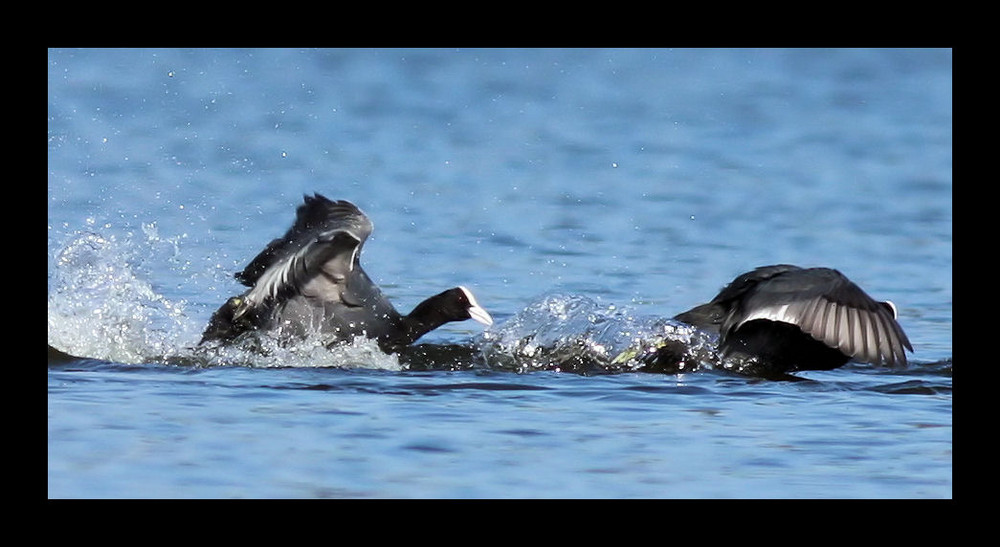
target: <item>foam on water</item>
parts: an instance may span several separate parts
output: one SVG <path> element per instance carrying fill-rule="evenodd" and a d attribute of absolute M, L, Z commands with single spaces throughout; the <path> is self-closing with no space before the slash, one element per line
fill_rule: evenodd
<path fill-rule="evenodd" d="M 134 245 L 115 236 L 89 231 L 76 233 L 63 248 L 56 253 L 54 267 L 50 269 L 48 309 L 48 343 L 68 353 L 131 364 L 141 362 L 149 355 L 168 355 L 181 345 L 186 323 L 183 301 L 172 301 L 157 292 L 149 282 L 136 274 L 135 265 L 140 259 Z M 144 235 L 152 240 L 150 231 Z"/>
<path fill-rule="evenodd" d="M 690 326 L 668 319 L 641 316 L 614 305 L 604 305 L 584 295 L 549 294 L 539 298 L 503 324 L 482 334 L 478 343 L 489 366 L 493 368 L 519 370 L 562 370 L 587 373 L 648 370 L 648 364 L 641 358 L 667 345 L 677 346 L 680 357 L 677 370 L 693 370 L 717 362 L 710 338 Z"/>
<path fill-rule="evenodd" d="M 383 353 L 375 341 L 359 336 L 349 343 L 341 343 L 331 346 L 320 336 L 312 336 L 299 340 L 292 344 L 286 344 L 273 337 L 257 336 L 246 344 L 226 345 L 208 345 L 191 348 L 188 358 L 199 366 L 252 366 L 257 368 L 314 367 L 351 368 L 398 371 L 404 368 L 396 355 Z"/>
<path fill-rule="evenodd" d="M 197 345 L 203 324 L 185 314 L 186 302 L 170 300 L 161 294 L 139 273 L 161 252 L 164 241 L 159 238 L 154 226 L 145 226 L 141 235 L 130 233 L 123 238 L 92 231 L 79 231 L 57 252 L 50 268 L 48 311 L 48 344 L 68 354 L 127 364 L 136 364 L 152 362 L 205 366 L 304 367 L 340 367 L 397 370 L 402 368 L 397 357 L 383 353 L 373 341 L 360 337 L 351 343 L 329 348 L 320 337 L 307 338 L 293 345 L 285 345 L 266 337 L 257 337 L 252 344 L 223 347 Z M 169 242 L 176 252 L 177 241 Z"/>

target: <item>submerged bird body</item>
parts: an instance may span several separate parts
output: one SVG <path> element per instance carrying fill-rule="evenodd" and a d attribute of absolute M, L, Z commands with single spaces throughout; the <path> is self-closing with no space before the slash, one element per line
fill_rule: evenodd
<path fill-rule="evenodd" d="M 357 207 L 346 201 L 332 201 L 317 194 L 305 197 L 304 202 L 297 210 L 295 222 L 284 236 L 274 240 L 234 277 L 250 288 L 240 296 L 230 298 L 213 315 L 202 337 L 202 343 L 213 340 L 228 342 L 249 331 L 275 331 L 286 337 L 302 336 L 312 332 L 319 332 L 330 337 L 333 342 L 348 341 L 359 336 L 375 339 L 385 351 L 394 351 L 412 343 L 428 332 L 448 322 L 474 319 L 485 324 L 492 324 L 492 318 L 476 301 L 471 292 L 461 286 L 447 290 L 422 302 L 408 315 L 401 315 L 362 268 L 360 262 L 361 248 L 372 230 L 372 223 Z"/>
<path fill-rule="evenodd" d="M 896 366 L 906 365 L 905 349 L 912 351 L 910 343 L 896 319 L 895 309 L 890 302 L 877 302 L 837 270 L 826 268 L 804 268 L 788 265 L 763 266 L 739 276 L 722 290 L 712 301 L 677 315 L 675 319 L 719 335 L 719 349 L 722 356 L 752 359 L 752 370 L 765 373 L 783 373 L 799 370 L 827 370 L 839 367 L 851 360 Z"/>

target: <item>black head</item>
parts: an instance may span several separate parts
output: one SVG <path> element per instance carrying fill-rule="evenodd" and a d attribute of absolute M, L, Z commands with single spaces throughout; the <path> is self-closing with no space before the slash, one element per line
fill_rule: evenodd
<path fill-rule="evenodd" d="M 467 288 L 459 286 L 445 291 L 427 299 L 413 309 L 408 317 L 423 322 L 437 323 L 433 328 L 448 322 L 472 319 L 485 325 L 492 325 L 493 320 L 489 313 L 479 305 L 472 293 Z"/>
<path fill-rule="evenodd" d="M 492 325 L 493 320 L 489 313 L 479 305 L 472 293 L 464 287 L 455 287 L 426 299 L 415 307 L 410 314 L 402 318 L 402 328 L 397 332 L 393 333 L 387 341 L 391 347 L 397 347 L 409 345 L 431 330 L 435 329 L 446 323 L 472 319 L 485 325 Z"/>

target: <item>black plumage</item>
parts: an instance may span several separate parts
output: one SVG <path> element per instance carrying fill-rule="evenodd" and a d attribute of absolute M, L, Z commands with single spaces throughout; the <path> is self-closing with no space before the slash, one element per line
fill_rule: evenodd
<path fill-rule="evenodd" d="M 428 332 L 448 322 L 472 319 L 490 325 L 493 319 L 476 301 L 471 292 L 463 287 L 449 289 L 418 304 L 409 315 L 401 316 L 360 265 L 361 250 L 373 227 L 369 218 L 350 202 L 330 200 L 319 194 L 304 197 L 304 203 L 298 207 L 294 223 L 283 237 L 274 240 L 234 277 L 250 288 L 241 295 L 229 299 L 213 315 L 202 337 L 202 343 L 214 340 L 229 342 L 249 331 L 279 331 L 284 337 L 319 332 L 332 336 L 333 341 L 346 341 L 362 335 L 376 340 L 385 351 L 395 351 L 412 343 Z"/>
<path fill-rule="evenodd" d="M 781 373 L 797 370 L 827 370 L 839 367 L 851 360 L 879 365 L 904 366 L 907 360 L 904 348 L 912 352 L 912 346 L 896 319 L 896 311 L 891 302 L 878 302 L 837 270 L 826 268 L 802 268 L 790 265 L 772 265 L 758 268 L 739 276 L 723 289 L 712 301 L 677 315 L 675 319 L 719 335 L 719 350 L 726 357 L 752 358 L 758 370 Z"/>

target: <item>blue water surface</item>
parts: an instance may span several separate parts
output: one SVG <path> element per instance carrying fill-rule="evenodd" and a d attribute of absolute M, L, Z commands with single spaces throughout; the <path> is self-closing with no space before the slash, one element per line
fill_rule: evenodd
<path fill-rule="evenodd" d="M 951 498 L 952 485 L 952 52 L 948 50 L 563 50 L 52 49 L 48 55 L 48 344 L 85 359 L 48 367 L 48 495 L 53 498 L 375 498 Z M 480 366 L 418 371 L 362 342 L 334 351 L 287 347 L 266 356 L 228 355 L 192 366 L 187 358 L 214 309 L 242 289 L 231 276 L 288 227 L 304 193 L 356 202 L 376 226 L 362 257 L 366 269 L 401 311 L 450 286 L 467 285 L 497 320 L 488 330 L 473 322 L 452 323 L 428 335 L 424 342 L 485 344 L 491 364 L 513 359 L 519 367 Z M 713 369 L 680 374 L 568 372 L 525 357 L 536 340 L 569 341 L 589 352 L 614 351 L 619 340 L 712 297 L 731 278 L 756 266 L 779 263 L 837 267 L 878 299 L 893 300 L 915 351 L 906 370 L 851 364 L 835 371 L 802 373 L 803 382 L 760 380 Z"/>

